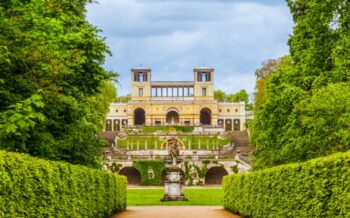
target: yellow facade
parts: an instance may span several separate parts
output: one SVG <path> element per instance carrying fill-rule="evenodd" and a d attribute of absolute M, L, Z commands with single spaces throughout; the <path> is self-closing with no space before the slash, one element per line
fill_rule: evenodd
<path fill-rule="evenodd" d="M 158 125 L 183 125 L 213 127 L 221 127 L 228 131 L 235 130 L 243 130 L 245 125 L 246 118 L 245 103 L 243 102 L 218 103 L 214 98 L 214 68 L 194 68 L 194 81 L 151 81 L 151 69 L 147 68 L 135 68 L 131 70 L 131 100 L 127 103 L 112 103 L 110 106 L 110 111 L 107 116 L 106 130 L 113 131 L 118 131 L 126 127 L 131 127 L 141 125 L 151 126 Z"/>

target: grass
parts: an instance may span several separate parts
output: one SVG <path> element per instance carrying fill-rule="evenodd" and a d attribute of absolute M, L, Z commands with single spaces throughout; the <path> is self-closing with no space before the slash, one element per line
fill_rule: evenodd
<path fill-rule="evenodd" d="M 127 205 L 130 206 L 179 206 L 179 205 L 188 206 L 192 205 L 199 206 L 199 205 L 206 206 L 223 206 L 223 190 L 220 188 L 187 188 L 185 187 L 184 192 L 185 196 L 189 199 L 189 201 L 169 202 L 161 202 L 160 200 L 164 194 L 164 188 L 148 189 L 128 189 L 127 194 Z"/>
<path fill-rule="evenodd" d="M 117 139 L 117 146 L 122 148 L 126 148 L 129 143 L 129 149 L 136 150 L 137 148 L 137 144 L 139 144 L 138 148 L 141 150 L 144 150 L 147 142 L 147 149 L 159 149 L 164 140 L 164 137 L 154 136 L 129 136 L 124 139 Z M 183 141 L 187 149 L 189 148 L 189 144 L 191 144 L 191 149 L 199 149 L 199 144 L 202 149 L 207 149 L 211 150 L 216 148 L 216 144 L 220 147 L 230 143 L 231 141 L 230 137 L 222 139 L 217 136 L 179 136 L 179 139 Z M 157 148 L 155 148 L 156 146 L 157 144 Z"/>
<path fill-rule="evenodd" d="M 177 132 L 192 132 L 194 129 L 194 127 L 190 126 L 146 126 L 142 128 L 142 132 L 145 133 L 153 133 L 160 130 L 164 133 L 168 133 L 170 128 L 175 128 Z"/>

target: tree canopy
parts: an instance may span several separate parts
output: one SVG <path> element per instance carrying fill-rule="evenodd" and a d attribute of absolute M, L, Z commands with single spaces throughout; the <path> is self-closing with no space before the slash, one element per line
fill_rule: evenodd
<path fill-rule="evenodd" d="M 350 100 L 349 96 L 350 78 L 350 3 L 344 0 L 326 1 L 321 1 L 287 0 L 295 23 L 292 35 L 289 40 L 290 55 L 282 59 L 273 73 L 267 77 L 264 94 L 260 100 L 259 107 L 255 107 L 255 117 L 251 131 L 252 141 L 256 147 L 255 158 L 255 168 L 262 168 L 292 162 L 303 161 L 312 158 L 350 149 Z"/>
<path fill-rule="evenodd" d="M 241 89 L 240 91 L 236 93 L 228 94 L 221 90 L 215 90 L 214 93 L 214 99 L 218 101 L 219 102 L 238 102 L 242 101 L 245 102 L 247 110 L 248 109 L 252 109 L 252 105 L 253 104 L 249 103 L 249 95 L 245 89 Z"/>
<path fill-rule="evenodd" d="M 115 89 L 111 82 L 115 75 L 102 67 L 106 57 L 110 52 L 104 41 L 99 35 L 99 30 L 87 22 L 85 5 L 91 0 L 49 0 L 45 1 L 37 0 L 26 1 L 14 0 L 0 2 L 0 111 L 1 115 L 0 126 L 0 148 L 12 151 L 25 152 L 33 155 L 55 160 L 62 160 L 77 164 L 98 167 L 98 151 L 100 142 L 97 136 L 101 130 L 110 101 L 115 97 Z"/>

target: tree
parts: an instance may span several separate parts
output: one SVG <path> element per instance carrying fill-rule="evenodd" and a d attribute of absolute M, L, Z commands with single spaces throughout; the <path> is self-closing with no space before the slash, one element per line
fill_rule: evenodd
<path fill-rule="evenodd" d="M 237 102 L 244 101 L 246 104 L 246 106 L 249 102 L 249 96 L 246 90 L 245 89 L 241 89 L 239 92 L 232 94 L 227 95 L 227 101 Z"/>
<path fill-rule="evenodd" d="M 104 41 L 99 35 L 99 30 L 87 22 L 85 7 L 89 0 L 76 1 L 66 0 L 49 0 L 45 1 L 37 0 L 26 1 L 12 0 L 0 2 L 0 32 L 5 34 L 0 34 L 0 110 L 1 114 L 0 129 L 0 148 L 12 151 L 25 152 L 32 155 L 54 160 L 63 160 L 73 163 L 96 167 L 99 165 L 99 140 L 97 136 L 101 130 L 105 114 L 108 110 L 108 104 L 115 93 L 114 87 L 108 85 L 115 74 L 105 70 L 102 66 L 106 57 L 110 52 Z"/>
<path fill-rule="evenodd" d="M 224 102 L 226 99 L 226 93 L 224 91 L 220 90 L 215 90 L 214 93 L 214 99 L 218 101 L 219 102 Z"/>
<path fill-rule="evenodd" d="M 263 62 L 261 67 L 260 68 L 256 70 L 255 74 L 257 79 L 256 81 L 255 92 L 254 94 L 255 98 L 255 108 L 256 108 L 260 105 L 263 98 L 265 92 L 266 82 L 267 78 L 275 71 L 276 71 L 278 66 L 282 60 L 282 58 L 277 58 L 279 59 L 268 59 L 267 61 Z"/>
<path fill-rule="evenodd" d="M 328 1 L 319 1 L 287 0 L 288 4 L 291 10 L 295 24 L 293 34 L 289 39 L 290 57 L 283 58 L 274 72 L 267 77 L 264 94 L 255 110 L 255 116 L 251 130 L 252 142 L 256 149 L 254 167 L 263 168 L 285 163 L 303 161 L 313 158 L 330 154 L 334 152 L 343 151 L 350 149 L 349 124 L 349 113 L 350 61 L 350 17 L 348 12 L 350 8 L 350 2 L 344 0 Z"/>
<path fill-rule="evenodd" d="M 127 94 L 129 95 L 122 96 L 118 96 L 116 100 L 117 102 L 126 103 L 131 100 L 131 94 Z"/>

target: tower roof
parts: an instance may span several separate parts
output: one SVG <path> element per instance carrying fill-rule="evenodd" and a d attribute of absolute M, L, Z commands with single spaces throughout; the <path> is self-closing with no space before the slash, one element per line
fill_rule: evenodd
<path fill-rule="evenodd" d="M 194 71 L 202 71 L 200 70 L 209 71 L 214 71 L 214 69 L 210 67 L 202 66 L 203 67 L 198 67 L 194 68 Z"/>
<path fill-rule="evenodd" d="M 131 69 L 132 72 L 137 71 L 151 71 L 151 68 L 147 67 L 135 67 Z"/>

